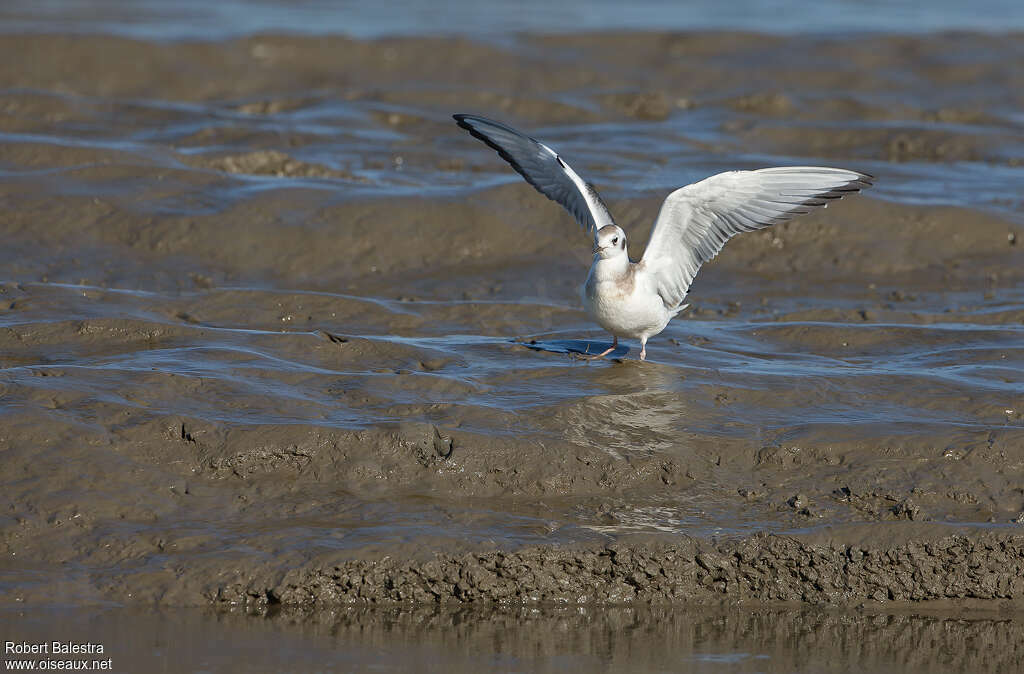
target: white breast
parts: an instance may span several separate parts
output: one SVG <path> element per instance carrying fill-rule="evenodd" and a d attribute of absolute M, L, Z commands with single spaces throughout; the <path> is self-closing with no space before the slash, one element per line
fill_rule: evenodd
<path fill-rule="evenodd" d="M 623 269 L 617 265 L 609 265 L 602 259 L 593 264 L 582 292 L 584 309 L 592 319 L 613 335 L 629 338 L 646 338 L 661 332 L 670 320 L 671 315 L 647 277 L 636 264 Z"/>

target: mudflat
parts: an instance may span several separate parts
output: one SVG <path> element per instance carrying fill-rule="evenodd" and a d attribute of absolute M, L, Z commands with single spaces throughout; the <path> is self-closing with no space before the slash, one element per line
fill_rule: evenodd
<path fill-rule="evenodd" d="M 483 605 L 536 606 L 545 631 L 561 620 L 606 634 L 625 624 L 678 624 L 680 633 L 798 629 L 734 607 L 774 607 L 830 642 L 838 631 L 927 634 L 957 624 L 942 613 L 966 608 L 1001 615 L 970 623 L 995 644 L 1019 643 L 1024 584 L 1024 236 L 1021 195 L 1024 40 L 1015 35 L 880 36 L 781 38 L 746 33 L 611 33 L 561 36 L 524 35 L 503 44 L 416 37 L 373 40 L 269 34 L 216 42 L 153 42 L 89 35 L 6 35 L 0 45 L 0 505 L 0 603 L 9 608 L 52 606 L 231 607 L 266 616 L 270 625 L 366 621 L 402 632 L 429 611 L 443 632 Z M 589 243 L 566 214 L 536 193 L 449 120 L 459 110 L 506 120 L 548 141 L 601 190 L 639 255 L 661 200 L 671 189 L 723 170 L 790 163 L 834 165 L 873 173 L 878 187 L 808 217 L 735 239 L 696 277 L 689 310 L 649 343 L 646 363 L 628 341 L 606 362 L 580 363 L 566 352 L 610 341 L 583 316 L 577 294 L 589 261 Z M 1020 651 L 999 646 L 984 656 L 961 651 L 956 662 L 1009 668 Z M 243 617 L 208 612 L 192 614 L 189 630 Z M 391 606 L 378 618 L 353 618 L 349 604 Z M 686 618 L 649 613 L 680 604 L 709 608 Z M 822 607 L 866 610 L 852 628 Z M 491 617 L 477 621 L 469 641 L 490 639 Z M 877 617 L 887 611 L 934 611 L 936 616 Z M 570 619 L 551 606 L 587 607 Z"/>

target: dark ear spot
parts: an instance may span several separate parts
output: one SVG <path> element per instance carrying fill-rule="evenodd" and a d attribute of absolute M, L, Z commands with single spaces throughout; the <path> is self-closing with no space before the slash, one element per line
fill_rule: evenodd
<path fill-rule="evenodd" d="M 624 236 L 621 241 L 621 243 L 620 247 L 624 250 L 626 245 L 626 240 Z"/>

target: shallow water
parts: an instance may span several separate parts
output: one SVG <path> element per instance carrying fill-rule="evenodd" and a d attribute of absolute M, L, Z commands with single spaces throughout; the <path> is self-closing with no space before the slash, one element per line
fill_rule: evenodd
<path fill-rule="evenodd" d="M 776 36 L 725 32 L 552 34 L 533 24 L 493 42 L 419 35 L 376 40 L 275 34 L 227 38 L 267 27 L 272 8 L 225 34 L 188 22 L 190 4 L 160 25 L 69 14 L 54 30 L 131 36 L 16 34 L 47 26 L 49 5 L 12 4 L 2 11 L 7 60 L 0 60 L 0 439 L 7 506 L 0 522 L 0 596 L 5 604 L 267 604 L 486 599 L 522 603 L 724 598 L 842 604 L 929 599 L 951 612 L 964 599 L 1019 604 L 1024 426 L 1024 266 L 1021 262 L 1024 43 L 1016 33 L 933 33 L 902 18 L 883 33 L 790 35 L 794 24 L 764 26 Z M 579 310 L 578 289 L 589 263 L 585 238 L 565 216 L 450 120 L 456 111 L 473 111 L 513 122 L 555 147 L 603 192 L 638 257 L 665 192 L 718 171 L 777 164 L 835 164 L 876 174 L 877 187 L 792 223 L 738 238 L 696 278 L 689 310 L 651 341 L 645 363 L 628 340 L 605 362 L 581 363 L 568 352 L 604 349 L 608 340 Z M 727 574 L 707 554 L 748 564 L 754 545 L 783 580 L 752 581 L 750 568 Z M 498 558 L 524 551 L 514 595 L 500 581 Z M 311 3 L 278 30 L 306 29 L 323 8 Z M 720 647 L 758 670 L 762 651 L 736 643 Z M 807 664 L 787 645 L 775 671 Z M 680 573 L 663 545 L 691 551 Z M 913 571 L 870 566 L 879 558 L 915 565 Z M 381 34 L 371 14 L 351 34 Z"/>
<path fill-rule="evenodd" d="M 0 16 L 5 31 L 71 31 L 113 33 L 148 39 L 217 39 L 261 32 L 294 32 L 304 34 L 342 34 L 362 38 L 401 35 L 467 34 L 493 37 L 516 33 L 561 33 L 608 30 L 746 30 L 770 33 L 877 31 L 895 33 L 912 33 L 957 30 L 1002 31 L 1024 29 L 1024 15 L 1014 0 L 988 0 L 968 6 L 949 0 L 938 0 L 928 4 L 849 0 L 807 3 L 802 0 L 776 0 L 770 4 L 750 0 L 740 0 L 725 5 L 707 0 L 692 0 L 684 4 L 668 4 L 651 0 L 632 2 L 628 11 L 610 0 L 552 3 L 528 0 L 514 4 L 490 2 L 448 1 L 440 4 L 416 0 L 404 0 L 376 3 L 372 6 L 311 0 L 300 0 L 284 3 L 273 0 L 226 0 L 214 4 L 193 0 L 182 0 L 169 6 L 157 0 L 92 0 L 88 3 L 72 0 L 9 0 Z"/>
<path fill-rule="evenodd" d="M 1019 618 L 983 613 L 952 619 L 940 615 L 867 613 L 806 610 L 692 609 L 688 611 L 644 607 L 595 610 L 585 608 L 481 609 L 447 610 L 427 607 L 418 609 L 339 609 L 316 611 L 287 611 L 256 615 L 229 612 L 171 611 L 145 612 L 120 609 L 47 609 L 31 613 L 0 612 L 6 638 L 44 642 L 73 635 L 77 641 L 101 644 L 115 671 L 216 671 L 220 672 L 333 671 L 547 671 L 656 672 L 670 671 L 807 672 L 942 672 L 963 671 L 1014 672 L 1020 659 L 1021 627 Z M 49 656 L 28 657 L 38 662 Z"/>

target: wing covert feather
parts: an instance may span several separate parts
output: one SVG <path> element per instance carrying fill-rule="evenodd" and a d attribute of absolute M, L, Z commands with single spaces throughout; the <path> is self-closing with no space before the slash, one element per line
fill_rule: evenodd
<path fill-rule="evenodd" d="M 746 171 L 725 172 L 676 190 L 665 199 L 650 236 L 642 261 L 649 272 L 654 275 L 663 302 L 671 311 L 680 305 L 701 265 L 715 257 L 729 239 L 740 233 L 765 228 L 826 205 L 830 201 L 871 186 L 873 178 L 867 174 L 841 169 L 817 167 L 781 167 Z"/>

